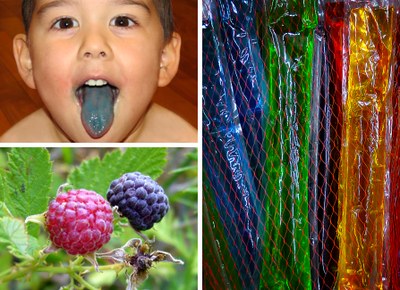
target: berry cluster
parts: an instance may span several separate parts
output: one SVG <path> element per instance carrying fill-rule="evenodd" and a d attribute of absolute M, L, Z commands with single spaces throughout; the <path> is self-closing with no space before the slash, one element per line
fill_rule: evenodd
<path fill-rule="evenodd" d="M 100 195 L 93 191 L 89 191 L 84 189 L 79 189 L 61 193 L 50 203 L 46 216 L 46 226 L 52 242 L 54 246 L 65 249 L 71 255 L 83 254 L 91 253 L 99 249 L 110 240 L 111 233 L 113 232 L 113 215 L 112 210 L 108 202 Z"/>
<path fill-rule="evenodd" d="M 146 176 L 138 172 L 131 173 L 127 173 L 112 182 L 107 193 L 107 198 L 112 206 L 117 206 L 120 214 L 127 218 L 133 228 L 138 231 L 150 229 L 153 225 L 161 220 L 169 210 L 168 198 L 165 194 L 163 188 L 155 181 L 148 176 Z"/>

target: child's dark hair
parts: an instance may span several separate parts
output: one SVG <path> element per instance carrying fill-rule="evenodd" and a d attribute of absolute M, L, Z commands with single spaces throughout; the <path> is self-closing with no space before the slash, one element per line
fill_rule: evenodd
<path fill-rule="evenodd" d="M 164 39 L 168 41 L 171 37 L 174 30 L 174 25 L 172 7 L 171 0 L 151 0 L 153 1 L 159 15 L 164 32 Z M 34 9 L 36 4 L 36 0 L 22 0 L 22 14 L 24 26 L 26 33 L 30 32 L 29 31 L 31 21 Z"/>

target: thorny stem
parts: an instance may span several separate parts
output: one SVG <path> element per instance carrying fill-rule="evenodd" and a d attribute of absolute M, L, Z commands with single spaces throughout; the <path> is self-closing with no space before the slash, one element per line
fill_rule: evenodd
<path fill-rule="evenodd" d="M 128 289 L 136 289 L 136 284 L 140 281 L 147 279 L 147 271 L 151 266 L 153 262 L 159 262 L 164 261 L 179 264 L 183 264 L 184 262 L 173 257 L 170 253 L 157 250 L 149 253 L 149 246 L 147 243 L 155 242 L 147 239 L 143 245 L 142 240 L 137 238 L 133 238 L 122 247 L 109 252 L 93 254 L 94 263 L 88 256 L 79 256 L 74 260 L 69 262 L 69 267 L 61 266 L 40 266 L 45 259 L 45 255 L 40 255 L 38 260 L 32 260 L 21 263 L 7 271 L 0 274 L 0 283 L 6 283 L 13 280 L 21 278 L 34 272 L 45 272 L 53 274 L 68 274 L 71 278 L 71 284 L 75 280 L 83 287 L 90 290 L 97 289 L 84 279 L 82 275 L 89 272 L 113 270 L 119 272 L 126 267 L 127 258 L 129 259 L 136 257 L 138 261 L 141 260 L 146 266 L 144 269 L 142 264 L 130 263 L 133 268 L 133 272 L 128 281 Z M 96 257 L 111 258 L 117 263 L 98 267 L 97 261 Z M 126 249 L 131 248 L 136 249 L 135 256 L 126 256 Z M 90 266 L 81 266 L 85 257 L 94 265 Z M 139 275 L 138 269 L 141 269 L 141 274 Z"/>
<path fill-rule="evenodd" d="M 30 268 L 28 269 L 35 268 L 42 263 L 45 259 L 45 257 L 44 256 L 40 256 L 36 258 L 38 259 L 29 259 L 22 261 L 18 264 L 18 268 L 16 267 L 11 267 L 0 273 L 0 285 L 3 281 L 3 277 L 7 277 L 7 274 L 8 276 L 10 272 L 17 271 L 27 266 Z"/>
<path fill-rule="evenodd" d="M 33 272 L 45 272 L 55 274 L 68 274 L 76 280 L 76 276 L 80 276 L 77 273 L 89 271 L 90 272 L 94 271 L 94 266 L 89 266 L 73 265 L 76 263 L 72 263 L 71 267 L 59 266 L 40 266 L 38 267 L 37 263 L 34 263 L 24 268 L 14 267 L 10 271 L 4 272 L 0 274 L 0 284 L 9 282 L 16 279 L 24 277 Z M 100 266 L 99 269 L 101 271 L 114 270 L 117 272 L 124 268 L 124 264 L 120 263 L 119 264 L 115 264 Z M 82 284 L 80 280 L 77 281 Z M 12 273 L 6 273 L 11 272 Z"/>

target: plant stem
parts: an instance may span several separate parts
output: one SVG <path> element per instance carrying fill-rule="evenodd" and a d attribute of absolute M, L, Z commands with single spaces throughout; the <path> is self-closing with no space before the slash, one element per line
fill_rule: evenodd
<path fill-rule="evenodd" d="M 97 290 L 97 288 L 92 286 L 91 284 L 86 281 L 83 277 L 74 272 L 73 274 L 72 272 L 72 277 L 82 285 L 80 286 L 84 286 L 85 288 L 86 290 L 86 288 L 90 290 Z"/>
<path fill-rule="evenodd" d="M 83 272 L 85 271 L 94 272 L 95 270 L 93 266 L 88 266 L 74 265 L 73 267 L 57 266 L 37 266 L 37 264 L 34 264 L 27 267 L 21 269 L 17 267 L 13 268 L 11 273 L 8 274 L 9 270 L 4 272 L 0 275 L 0 283 L 6 283 L 26 276 L 30 273 L 35 272 L 46 272 L 56 274 L 68 274 L 71 276 L 75 276 L 77 272 Z M 115 270 L 117 272 L 121 270 L 125 266 L 122 264 L 113 264 L 111 265 L 105 265 L 99 267 L 99 271 Z"/>

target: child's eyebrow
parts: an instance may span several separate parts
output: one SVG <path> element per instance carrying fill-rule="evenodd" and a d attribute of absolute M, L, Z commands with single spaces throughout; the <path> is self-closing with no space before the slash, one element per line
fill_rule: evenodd
<path fill-rule="evenodd" d="M 140 6 L 146 10 L 150 15 L 151 13 L 151 11 L 148 5 L 144 2 L 140 0 L 114 0 L 115 3 L 121 5 L 136 5 Z"/>
<path fill-rule="evenodd" d="M 76 5 L 78 1 L 72 0 L 55 0 L 46 3 L 42 5 L 38 8 L 37 14 L 39 15 L 44 14 L 47 10 L 52 8 L 57 7 L 72 5 Z M 118 5 L 137 5 L 145 9 L 147 13 L 151 14 L 151 10 L 148 5 L 144 2 L 140 0 L 114 0 L 111 2 L 113 2 Z"/>
<path fill-rule="evenodd" d="M 48 10 L 52 8 L 71 5 L 76 4 L 76 1 L 68 0 L 53 0 L 55 1 L 51 1 L 44 4 L 39 7 L 37 13 L 39 15 L 43 14 Z"/>

